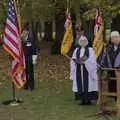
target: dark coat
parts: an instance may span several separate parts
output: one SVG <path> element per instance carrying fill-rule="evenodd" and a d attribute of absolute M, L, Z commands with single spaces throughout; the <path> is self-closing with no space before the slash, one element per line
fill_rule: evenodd
<path fill-rule="evenodd" d="M 105 50 L 103 50 L 98 60 L 98 64 L 99 63 L 101 67 L 106 68 L 120 68 L 120 44 L 117 49 L 118 50 L 114 50 L 114 46 L 115 45 L 111 44 L 107 46 Z"/>
<path fill-rule="evenodd" d="M 35 41 L 33 35 L 34 34 L 30 31 L 28 32 L 28 36 L 27 40 L 24 40 L 22 41 L 24 53 L 26 60 L 27 58 L 28 57 L 34 55 L 36 55 L 36 48 Z"/>

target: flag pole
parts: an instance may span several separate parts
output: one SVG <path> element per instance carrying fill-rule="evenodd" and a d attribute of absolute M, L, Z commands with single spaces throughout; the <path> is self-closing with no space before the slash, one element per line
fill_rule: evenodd
<path fill-rule="evenodd" d="M 70 10 L 70 0 L 67 0 L 67 12 L 71 11 Z"/>
<path fill-rule="evenodd" d="M 70 0 L 67 0 L 67 7 L 69 10 L 70 6 Z"/>
<path fill-rule="evenodd" d="M 19 26 L 19 41 L 21 37 L 21 23 L 20 23 L 20 11 L 19 11 L 19 8 L 17 9 L 17 5 L 19 2 L 18 0 L 13 0 L 14 1 L 14 5 L 16 10 L 17 18 L 18 19 L 18 26 Z M 19 100 L 19 96 L 17 98 L 16 93 L 20 93 L 16 91 L 15 85 L 14 82 L 12 82 L 12 88 L 13 88 L 13 100 L 16 104 L 22 103 L 23 101 Z M 18 91 L 19 91 L 19 90 Z"/>
<path fill-rule="evenodd" d="M 5 105 L 17 106 L 21 103 L 24 102 L 18 99 L 20 98 L 17 98 L 16 93 L 16 91 L 15 86 L 13 80 L 12 83 L 12 99 L 10 100 L 3 101 L 2 104 Z"/>
<path fill-rule="evenodd" d="M 12 99 L 10 100 L 3 101 L 2 104 L 5 105 L 18 106 L 20 104 L 18 103 L 22 103 L 23 102 L 19 100 L 16 96 L 16 92 L 14 82 L 12 82 Z"/>
<path fill-rule="evenodd" d="M 16 89 L 13 81 L 12 83 L 12 88 L 13 94 L 12 92 L 13 96 L 13 99 L 11 103 L 12 106 L 20 105 L 18 104 L 24 102 L 18 98 L 20 97 L 18 96 L 16 96 L 17 91 L 16 90 Z M 19 95 L 19 94 L 18 93 L 18 95 Z"/>
<path fill-rule="evenodd" d="M 12 81 L 12 85 L 13 95 L 13 101 L 17 100 L 16 99 L 16 93 L 14 83 Z"/>
<path fill-rule="evenodd" d="M 13 99 L 2 102 L 3 105 L 8 105 L 15 106 L 20 105 L 18 104 L 23 102 L 24 101 L 20 101 L 16 96 L 16 90 L 14 82 L 12 80 L 12 98 Z M 13 0 L 16 11 L 16 15 L 17 13 L 16 2 L 17 1 Z M 18 23 L 19 25 L 19 36 L 20 38 L 21 31 L 20 27 L 21 29 L 20 23 Z M 17 19 L 19 19 L 19 17 L 17 14 Z M 19 20 L 17 21 L 21 22 Z"/>

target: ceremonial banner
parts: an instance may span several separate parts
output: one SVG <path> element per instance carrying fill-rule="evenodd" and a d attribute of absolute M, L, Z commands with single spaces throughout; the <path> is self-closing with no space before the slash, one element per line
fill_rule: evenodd
<path fill-rule="evenodd" d="M 104 45 L 103 38 L 103 33 L 104 27 L 103 26 L 102 19 L 97 9 L 95 20 L 94 34 L 95 38 L 94 36 L 93 46 L 95 53 L 97 59 L 102 51 Z"/>
<path fill-rule="evenodd" d="M 66 56 L 70 49 L 72 45 L 73 41 L 73 34 L 72 23 L 71 19 L 70 14 L 68 11 L 67 14 L 65 25 L 65 29 L 66 29 L 62 43 L 61 48 L 61 54 Z"/>

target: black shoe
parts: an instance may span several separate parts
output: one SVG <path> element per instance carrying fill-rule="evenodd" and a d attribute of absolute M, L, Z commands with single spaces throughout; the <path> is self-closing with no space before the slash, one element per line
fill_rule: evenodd
<path fill-rule="evenodd" d="M 26 90 L 28 90 L 28 87 L 26 86 L 23 88 Z"/>
<path fill-rule="evenodd" d="M 91 101 L 86 101 L 88 102 L 82 101 L 82 102 L 78 104 L 80 105 L 91 105 L 92 104 Z"/>
<path fill-rule="evenodd" d="M 28 89 L 32 92 L 34 89 Z"/>
<path fill-rule="evenodd" d="M 76 100 L 76 101 L 81 99 L 77 97 L 75 97 L 74 100 Z"/>
<path fill-rule="evenodd" d="M 85 105 L 85 101 L 83 101 L 78 104 L 79 105 Z"/>
<path fill-rule="evenodd" d="M 80 100 L 80 94 L 76 92 L 75 94 L 74 92 L 75 98 L 73 99 L 77 100 Z"/>
<path fill-rule="evenodd" d="M 84 104 L 86 105 L 91 105 L 92 104 L 91 101 L 89 101 Z"/>

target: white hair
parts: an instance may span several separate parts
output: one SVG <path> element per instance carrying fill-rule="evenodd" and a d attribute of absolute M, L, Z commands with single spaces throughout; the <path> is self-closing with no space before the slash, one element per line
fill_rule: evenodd
<path fill-rule="evenodd" d="M 112 31 L 111 33 L 111 37 L 118 36 L 120 36 L 119 32 L 117 31 Z"/>
<path fill-rule="evenodd" d="M 81 40 L 82 41 L 84 41 L 84 46 L 87 46 L 88 45 L 88 41 L 87 37 L 83 36 L 82 35 L 79 39 L 79 45 L 82 46 Z"/>

